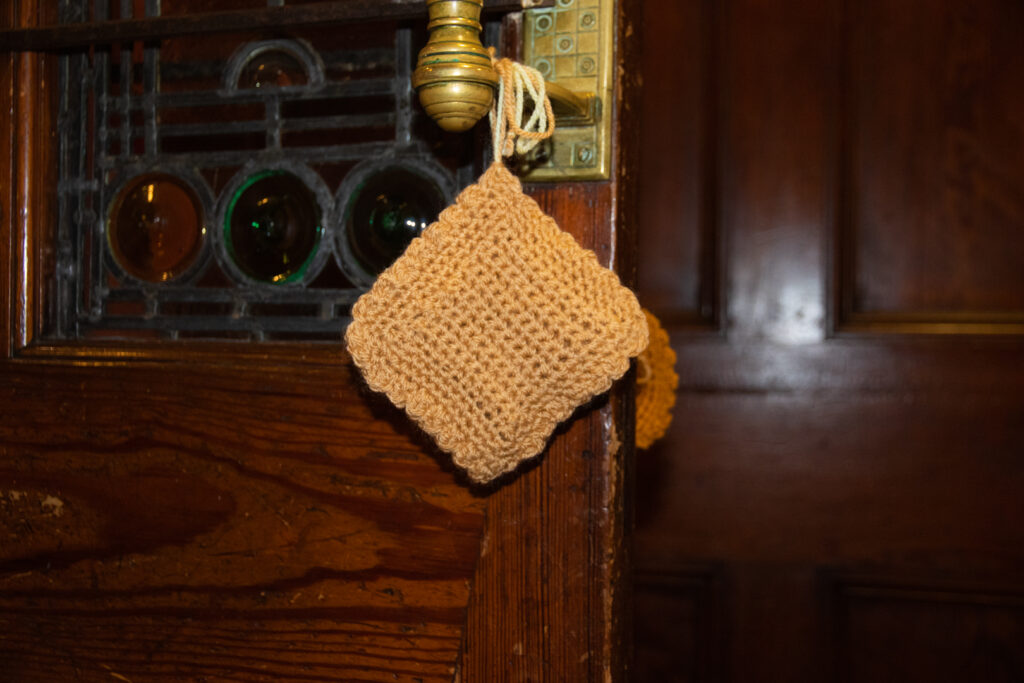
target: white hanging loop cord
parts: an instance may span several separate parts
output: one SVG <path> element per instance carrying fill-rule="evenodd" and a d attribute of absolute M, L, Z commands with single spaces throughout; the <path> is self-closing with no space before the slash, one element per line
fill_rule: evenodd
<path fill-rule="evenodd" d="M 550 101 L 546 93 L 545 81 L 539 71 L 506 58 L 496 59 L 493 46 L 490 51 L 493 66 L 499 77 L 498 93 L 489 115 L 492 131 L 492 141 L 494 160 L 499 160 L 516 152 L 524 154 L 530 151 L 541 141 L 551 136 L 555 128 L 555 120 Z M 527 96 L 534 105 L 528 120 L 523 121 Z"/>

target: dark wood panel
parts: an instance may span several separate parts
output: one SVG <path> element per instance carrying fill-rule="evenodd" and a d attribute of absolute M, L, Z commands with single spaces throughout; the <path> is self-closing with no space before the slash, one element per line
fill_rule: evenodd
<path fill-rule="evenodd" d="M 1019 586 L 1024 553 L 1021 452 L 1024 448 L 1024 369 L 1019 314 L 1024 292 L 1008 264 L 1020 262 L 1021 98 L 1012 90 L 1021 50 L 1011 31 L 1021 25 L 1021 8 L 1001 0 L 971 3 L 883 0 L 844 2 L 736 0 L 717 7 L 717 198 L 724 303 L 720 335 L 694 335 L 686 325 L 671 326 L 681 382 L 671 433 L 637 458 L 637 564 L 661 571 L 686 562 L 721 566 L 727 663 L 720 676 L 728 681 L 929 680 L 928 628 L 902 652 L 896 644 L 926 611 L 903 605 L 904 597 L 850 597 L 845 658 L 836 666 L 834 591 L 822 590 L 821 577 L 836 567 L 855 568 L 891 585 L 901 576 L 972 579 L 977 600 L 937 617 L 955 643 L 947 662 L 995 641 L 1002 667 L 962 667 L 963 677 L 941 672 L 936 680 L 1013 680 L 1022 651 L 1017 608 L 989 611 L 982 605 L 999 585 Z M 638 666 L 692 672 L 689 651 L 658 644 L 693 642 L 692 605 L 676 604 L 676 623 L 652 600 L 637 600 L 637 619 L 671 631 L 637 647 Z M 660 273 L 691 266 L 667 248 L 672 233 L 639 223 L 640 239 Z M 646 40 L 650 60 L 668 63 L 678 46 Z M 862 663 L 855 679 L 843 678 L 852 658 L 870 660 L 877 651 L 884 660 Z M 678 3 L 697 13 L 701 0 L 676 3 L 651 1 L 651 15 Z M 689 188 L 696 180 L 676 172 L 672 187 Z M 947 335 L 895 334 L 891 332 L 943 332 Z M 878 214 L 869 224 L 863 206 Z"/>
<path fill-rule="evenodd" d="M 12 157 L 9 171 L 12 177 L 11 218 L 2 247 L 10 249 L 4 256 L 10 271 L 10 279 L 3 283 L 10 293 L 8 316 L 8 352 L 24 347 L 40 329 L 43 300 L 38 294 L 44 286 L 41 269 L 52 265 L 54 252 L 57 172 L 56 133 L 57 89 L 36 84 L 57 85 L 57 60 L 35 53 L 12 54 L 14 69 L 10 94 L 12 98 Z M 24 2 L 15 4 L 14 26 L 28 26 L 52 19 L 57 7 Z"/>
<path fill-rule="evenodd" d="M 693 565 L 649 569 L 637 568 L 634 583 L 636 612 L 644 617 L 635 624 L 636 662 L 633 680 L 669 683 L 706 683 L 723 680 L 726 663 L 722 578 L 719 567 Z"/>
<path fill-rule="evenodd" d="M 12 240 L 14 232 L 14 208 L 16 204 L 14 188 L 14 135 L 2 135 L 0 139 L 0 235 L 3 240 L 0 244 L 0 253 L 7 254 L 12 253 Z M 0 83 L 3 89 L 0 93 L 0 100 L 10 105 L 0 108 L 0 130 L 15 131 L 14 104 L 16 100 L 14 89 L 14 73 L 18 59 L 15 54 L 5 53 L 0 56 Z M 0 259 L 0 310 L 10 311 L 11 299 L 11 270 L 10 259 Z M 7 359 L 11 346 L 10 315 L 2 315 L 0 319 L 0 359 Z M 14 7 L 13 3 L 6 3 L 0 11 L 0 26 L 9 27 L 15 24 Z"/>
<path fill-rule="evenodd" d="M 719 314 L 718 222 L 716 205 L 717 155 L 715 130 L 718 120 L 715 2 L 643 3 L 641 10 L 645 46 L 672 46 L 672 50 L 644 49 L 641 64 L 643 86 L 639 91 L 640 178 L 638 211 L 634 217 L 644 236 L 638 247 L 638 293 L 644 305 L 657 313 L 665 322 L 703 327 L 717 325 Z"/>
<path fill-rule="evenodd" d="M 831 339 L 825 344 L 770 344 L 740 339 L 725 344 L 720 338 L 676 336 L 673 343 L 678 357 L 676 369 L 680 377 L 680 393 L 691 393 L 699 397 L 715 394 L 788 396 L 806 392 L 816 395 L 850 396 L 887 394 L 893 396 L 965 396 L 973 393 L 1003 396 L 1010 404 L 1024 381 L 1024 366 L 1017 362 L 1024 350 L 1024 340 L 1013 336 L 996 336 L 984 338 L 928 337 L 888 337 Z"/>
<path fill-rule="evenodd" d="M 1024 567 L 1024 504 L 1019 496 L 1024 474 L 1018 455 L 1024 448 L 1024 406 L 1019 399 L 1020 374 L 1010 371 L 1021 350 L 1007 348 L 1002 355 L 965 351 L 966 367 L 938 374 L 939 352 L 908 349 L 890 354 L 856 345 L 775 349 L 749 346 L 711 352 L 711 342 L 677 344 L 681 390 L 673 425 L 666 440 L 638 457 L 637 558 L 644 566 L 657 567 L 687 559 L 722 563 L 727 589 L 730 680 L 822 680 L 820 655 L 828 643 L 820 636 L 829 630 L 815 592 L 815 574 L 821 566 L 869 566 L 890 571 L 946 572 L 996 578 Z M 782 678 L 765 678 L 763 671 L 773 671 Z"/>
<path fill-rule="evenodd" d="M 785 343 L 810 343 L 824 338 L 826 325 L 826 292 L 827 234 L 824 221 L 833 209 L 829 190 L 835 159 L 832 142 L 838 68 L 837 39 L 837 6 L 827 2 L 771 3 L 753 0 L 729 3 L 722 12 L 718 58 L 721 64 L 721 122 L 717 144 L 722 151 L 718 204 L 724 242 L 725 298 L 725 329 L 732 339 L 753 338 Z"/>
<path fill-rule="evenodd" d="M 966 4 L 949 0 L 919 0 L 910 4 L 875 0 L 848 4 L 844 134 L 849 166 L 841 189 L 848 210 L 840 260 L 845 271 L 841 300 L 848 323 L 932 322 L 1013 324 L 1015 333 L 1024 332 L 1024 281 L 1019 277 L 1024 250 L 1024 94 L 1015 84 L 1024 79 L 1024 55 L 1018 29 L 1024 24 L 1024 7 L 1010 0 Z M 967 327 L 962 331 L 985 332 L 985 328 Z"/>
<path fill-rule="evenodd" d="M 854 683 L 885 683 L 910 680 L 957 683 L 962 681 L 1009 682 L 1024 680 L 1024 657 L 1020 645 L 1024 640 L 1024 585 L 1013 589 L 981 584 L 934 583 L 918 580 L 901 584 L 890 581 L 873 581 L 869 578 L 840 577 L 830 586 L 834 592 L 837 623 L 833 680 Z"/>
<path fill-rule="evenodd" d="M 651 461 L 639 460 L 640 485 L 645 494 L 639 501 L 638 554 L 656 557 L 665 552 L 706 559 L 729 558 L 737 562 L 803 562 L 829 565 L 868 562 L 927 567 L 935 564 L 965 571 L 1009 571 L 1024 564 L 1024 502 L 1018 494 L 1024 485 L 1024 467 L 1017 456 L 1024 447 L 1024 408 L 1017 394 L 981 390 L 913 394 L 901 389 L 858 394 L 828 389 L 814 392 L 683 392 L 664 452 L 654 451 Z"/>
<path fill-rule="evenodd" d="M 103 367 L 88 362 L 53 366 L 32 362 L 5 367 L 0 428 L 0 576 L 0 662 L 20 680 L 108 679 L 111 671 L 130 679 L 203 677 L 214 680 L 425 680 L 450 681 L 455 669 L 484 520 L 485 502 L 465 487 L 448 459 L 383 399 L 365 394 L 347 364 L 332 371 L 299 366 L 245 372 L 217 365 L 179 366 L 171 375 L 159 364 Z"/>

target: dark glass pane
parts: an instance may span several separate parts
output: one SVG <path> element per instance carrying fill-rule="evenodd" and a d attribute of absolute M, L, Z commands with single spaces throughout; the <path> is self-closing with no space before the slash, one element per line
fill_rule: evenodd
<path fill-rule="evenodd" d="M 243 68 L 239 76 L 237 87 L 241 89 L 268 88 L 304 85 L 308 82 L 308 75 L 300 59 L 294 55 L 282 49 L 273 49 L 260 52 L 252 56 Z"/>
<path fill-rule="evenodd" d="M 159 282 L 170 280 L 187 270 L 198 259 L 205 233 L 201 203 L 193 190 L 177 178 L 164 174 L 146 174 L 130 182 L 121 190 L 110 210 L 107 234 L 109 247 L 117 263 L 129 274 L 144 281 Z"/>
<path fill-rule="evenodd" d="M 258 281 L 278 283 L 300 280 L 318 248 L 322 230 L 320 206 L 312 190 L 301 180 L 289 172 L 278 170 L 270 170 L 255 174 L 246 181 L 232 197 L 225 216 L 225 241 L 229 255 L 243 273 Z"/>
<path fill-rule="evenodd" d="M 345 218 L 345 235 L 352 254 L 364 271 L 375 274 L 384 270 L 402 254 L 409 243 L 433 222 L 445 205 L 444 195 L 435 183 L 422 175 L 398 166 L 384 169 L 372 175 L 363 183 L 358 186 L 348 202 Z"/>

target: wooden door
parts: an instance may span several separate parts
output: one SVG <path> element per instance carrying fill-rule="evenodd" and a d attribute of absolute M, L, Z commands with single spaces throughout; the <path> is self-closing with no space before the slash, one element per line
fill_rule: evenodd
<path fill-rule="evenodd" d="M 396 80 L 370 95 L 393 93 L 410 105 L 381 120 L 422 124 L 406 84 L 416 49 L 405 38 L 425 35 L 422 3 L 329 3 L 163 2 L 164 20 L 150 21 L 160 2 L 85 3 L 99 14 L 110 8 L 118 25 L 90 25 L 86 14 L 70 34 L 48 31 L 60 20 L 76 23 L 64 5 L 27 0 L 2 4 L 0 28 L 41 30 L 6 32 L 4 43 L 34 49 L 3 54 L 0 156 L 0 493 L 0 679 L 7 681 L 592 681 L 623 680 L 628 650 L 623 634 L 625 549 L 624 505 L 631 419 L 623 389 L 597 399 L 560 428 L 544 455 L 493 487 L 473 487 L 403 413 L 366 389 L 340 344 L 343 325 L 321 331 L 322 341 L 288 341 L 288 335 L 233 334 L 229 317 L 251 313 L 250 308 L 208 309 L 202 315 L 226 315 L 229 341 L 208 340 L 184 330 L 171 340 L 144 321 L 178 309 L 117 304 L 141 331 L 78 335 L 57 329 L 63 307 L 76 305 L 55 269 L 60 250 L 76 248 L 62 231 L 60 165 L 90 161 L 61 145 L 70 127 L 60 97 L 122 97 L 137 86 L 159 105 L 147 51 L 175 45 L 176 56 L 209 61 L 187 75 L 201 80 L 223 68 L 227 42 L 301 37 L 308 48 L 340 50 L 339 82 L 377 69 Z M 616 172 L 611 180 L 529 187 L 541 206 L 603 260 L 628 274 L 632 258 L 630 233 L 621 219 L 630 208 L 629 139 L 615 133 Z M 59 60 L 92 30 L 120 31 L 109 59 L 122 58 L 124 81 L 60 90 Z M 101 143 L 132 154 L 157 140 L 146 117 L 127 106 Z M 375 50 L 381 33 L 388 34 L 380 61 L 353 62 L 346 51 Z M 619 63 L 625 64 L 630 40 L 620 15 Z M 462 142 L 432 133 L 440 156 Z M 488 3 L 493 22 L 519 4 Z M 628 101 L 634 81 L 623 79 L 615 101 Z M 210 136 L 202 121 L 181 119 L 175 123 Z M 257 127 L 245 122 L 233 160 Z M 605 111 L 616 122 L 630 113 L 609 102 Z M 163 88 L 184 75 L 160 71 Z M 307 97 L 315 116 L 335 116 Z M 207 179 L 214 193 L 227 180 Z M 253 156 L 263 153 L 261 127 Z M 73 220 L 90 220 L 83 205 Z M 265 139 L 288 135 L 277 127 Z"/>
<path fill-rule="evenodd" d="M 674 2 L 645 3 L 639 293 L 668 324 L 679 358 L 680 392 L 670 436 L 650 452 L 638 454 L 636 630 L 638 681 L 851 681 L 1018 681 L 1024 678 L 1024 376 L 1024 54 L 1024 7 L 1015 1 L 879 0 Z"/>

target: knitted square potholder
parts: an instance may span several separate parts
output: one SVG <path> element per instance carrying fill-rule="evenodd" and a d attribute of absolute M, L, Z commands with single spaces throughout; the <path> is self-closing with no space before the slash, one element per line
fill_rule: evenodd
<path fill-rule="evenodd" d="M 514 468 L 519 462 L 542 451 L 555 426 L 591 397 L 604 391 L 629 368 L 629 360 L 647 347 L 647 321 L 633 293 L 622 285 L 614 273 L 600 265 L 594 253 L 582 247 L 521 190 L 520 182 L 498 161 L 474 185 L 469 186 L 378 280 L 353 308 L 353 318 L 346 335 L 349 352 L 371 388 L 384 393 L 419 423 L 473 480 L 484 482 Z"/>
<path fill-rule="evenodd" d="M 590 398 L 609 389 L 648 343 L 648 323 L 633 293 L 621 284 L 616 274 L 598 263 L 595 253 L 583 248 L 522 191 L 521 183 L 499 160 L 461 194 L 355 304 L 346 336 L 349 353 L 371 388 L 384 393 L 432 436 L 475 481 L 486 482 L 515 468 L 520 462 L 541 452 L 557 424 Z"/>

